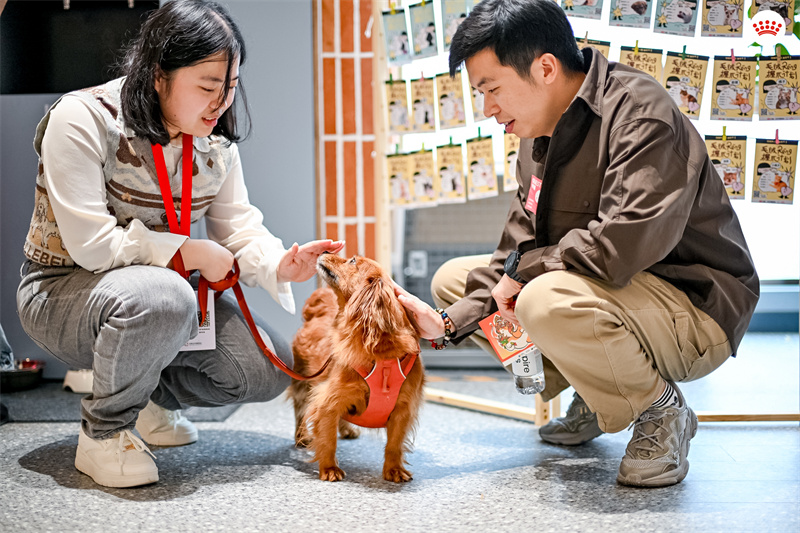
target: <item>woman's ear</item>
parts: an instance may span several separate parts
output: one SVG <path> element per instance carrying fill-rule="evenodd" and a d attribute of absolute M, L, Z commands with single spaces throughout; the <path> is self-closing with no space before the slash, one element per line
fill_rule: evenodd
<path fill-rule="evenodd" d="M 166 96 L 168 87 L 167 86 L 168 81 L 166 76 L 160 66 L 156 66 L 154 70 L 154 86 L 156 93 L 162 96 Z"/>

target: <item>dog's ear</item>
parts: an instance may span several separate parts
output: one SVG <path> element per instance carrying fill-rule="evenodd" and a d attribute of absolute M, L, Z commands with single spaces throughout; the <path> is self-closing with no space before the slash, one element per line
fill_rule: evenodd
<path fill-rule="evenodd" d="M 366 278 L 365 284 L 356 291 L 347 303 L 344 310 L 344 316 L 348 327 L 353 329 L 355 334 L 361 338 L 366 348 L 372 350 L 376 348 L 385 334 L 394 334 L 404 326 L 404 310 L 396 297 L 392 285 L 380 276 Z"/>

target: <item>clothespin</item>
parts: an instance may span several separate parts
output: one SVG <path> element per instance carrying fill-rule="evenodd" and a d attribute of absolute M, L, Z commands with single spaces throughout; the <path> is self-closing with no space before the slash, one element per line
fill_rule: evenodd
<path fill-rule="evenodd" d="M 727 140 L 726 129 L 728 127 L 724 126 L 723 125 L 722 140 L 725 141 Z"/>
<path fill-rule="evenodd" d="M 426 0 L 422 0 L 421 5 L 424 6 L 425 6 L 426 2 Z"/>
<path fill-rule="evenodd" d="M 449 145 L 452 146 L 453 144 L 453 140 L 452 136 L 450 136 L 449 141 Z"/>
<path fill-rule="evenodd" d="M 731 48 L 731 60 L 732 64 L 735 64 L 735 57 L 734 50 L 735 49 Z"/>
<path fill-rule="evenodd" d="M 775 142 L 776 144 L 780 144 L 779 135 L 779 131 L 780 130 L 776 129 L 775 136 Z"/>
<path fill-rule="evenodd" d="M 393 76 L 391 72 L 389 74 L 389 80 L 390 84 L 393 84 Z"/>
<path fill-rule="evenodd" d="M 780 44 L 777 44 L 775 47 L 775 52 L 777 57 L 777 61 L 780 62 L 781 62 L 782 58 L 782 52 Z"/>
<path fill-rule="evenodd" d="M 478 129 L 478 137 L 479 139 L 482 138 L 481 133 L 480 126 Z"/>
<path fill-rule="evenodd" d="M 634 54 L 637 55 L 639 54 L 639 49 L 638 40 L 636 40 L 634 50 Z"/>
<path fill-rule="evenodd" d="M 395 154 L 398 154 L 399 152 L 399 144 L 395 144 Z"/>
<path fill-rule="evenodd" d="M 390 1 L 390 12 L 393 16 L 394 15 L 396 14 L 395 3 L 396 2 Z"/>
<path fill-rule="evenodd" d="M 585 34 L 583 41 L 584 42 L 584 46 L 588 45 L 588 31 L 586 31 Z"/>
<path fill-rule="evenodd" d="M 683 50 L 681 54 L 681 59 L 684 60 L 685 60 L 686 56 L 686 45 L 684 45 L 683 48 Z"/>
<path fill-rule="evenodd" d="M 422 153 L 423 152 L 425 151 L 425 146 L 423 141 L 421 148 Z M 424 5 L 424 2 L 423 3 Z"/>

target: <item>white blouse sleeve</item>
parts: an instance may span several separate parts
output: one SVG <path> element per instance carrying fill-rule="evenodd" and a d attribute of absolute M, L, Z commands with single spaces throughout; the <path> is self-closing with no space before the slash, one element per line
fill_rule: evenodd
<path fill-rule="evenodd" d="M 145 264 L 165 267 L 187 238 L 180 235 L 151 231 L 141 221 L 134 219 L 125 227 L 119 226 L 117 220 L 107 209 L 106 191 L 103 168 L 107 156 L 106 129 L 102 116 L 77 97 L 66 95 L 52 111 L 42 142 L 41 151 L 45 185 L 50 203 L 65 247 L 76 264 L 96 273 L 131 264 Z"/>
<path fill-rule="evenodd" d="M 281 240 L 271 234 L 263 224 L 263 215 L 259 209 L 250 204 L 242 170 L 237 144 L 231 144 L 232 156 L 228 174 L 219 191 L 205 214 L 206 228 L 209 237 L 234 253 L 241 270 L 240 280 L 250 287 L 257 284 L 267 290 L 280 305 L 291 314 L 295 314 L 295 304 L 290 282 L 279 283 L 277 279 L 277 269 L 280 260 L 286 252 Z"/>

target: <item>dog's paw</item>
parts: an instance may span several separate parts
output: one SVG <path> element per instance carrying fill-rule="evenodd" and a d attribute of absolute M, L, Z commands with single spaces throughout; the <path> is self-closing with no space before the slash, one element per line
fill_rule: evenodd
<path fill-rule="evenodd" d="M 337 466 L 326 468 L 320 468 L 319 479 L 325 481 L 331 481 L 333 482 L 342 480 L 345 476 L 345 472 Z"/>
<path fill-rule="evenodd" d="M 410 481 L 412 478 L 412 474 L 407 470 L 401 466 L 396 466 L 392 467 L 384 466 L 383 477 L 385 480 L 390 481 L 397 483 Z"/>
<path fill-rule="evenodd" d="M 360 430 L 356 427 L 348 423 L 346 423 L 339 426 L 339 433 L 342 439 L 354 439 L 359 438 L 360 434 Z"/>

